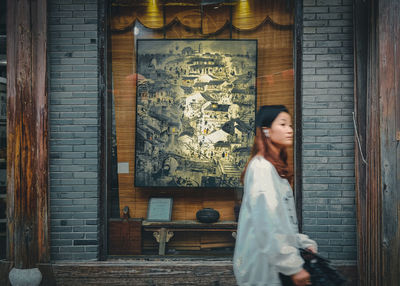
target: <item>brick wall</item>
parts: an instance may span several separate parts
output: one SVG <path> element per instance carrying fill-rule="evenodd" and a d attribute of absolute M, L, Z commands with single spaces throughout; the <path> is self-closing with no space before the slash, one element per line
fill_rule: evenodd
<path fill-rule="evenodd" d="M 353 107 L 353 66 L 352 33 L 352 0 L 303 0 L 303 25 L 304 29 L 303 42 L 303 112 L 303 216 L 304 232 L 308 234 L 319 243 L 320 252 L 332 260 L 343 261 L 354 263 L 356 259 L 356 225 L 354 162 L 354 144 L 352 115 Z"/>
<path fill-rule="evenodd" d="M 50 79 L 49 84 L 50 142 L 50 178 L 51 256 L 52 260 L 85 259 L 96 259 L 98 255 L 98 196 L 99 120 L 98 64 L 97 39 L 97 0 L 48 0 L 48 46 Z"/>

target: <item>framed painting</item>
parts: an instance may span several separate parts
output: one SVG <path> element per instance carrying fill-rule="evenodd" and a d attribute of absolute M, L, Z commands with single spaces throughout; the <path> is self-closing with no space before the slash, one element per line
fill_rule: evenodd
<path fill-rule="evenodd" d="M 137 95 L 136 118 L 135 175 L 135 186 L 148 187 L 240 187 L 240 175 L 248 159 L 253 141 L 256 101 L 257 40 L 166 40 L 137 40 Z"/>

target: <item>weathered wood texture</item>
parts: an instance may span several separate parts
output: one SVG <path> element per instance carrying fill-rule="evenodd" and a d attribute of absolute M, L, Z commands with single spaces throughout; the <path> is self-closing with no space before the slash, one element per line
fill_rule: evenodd
<path fill-rule="evenodd" d="M 33 268 L 38 261 L 45 262 L 49 259 L 47 234 L 48 230 L 47 204 L 48 154 L 47 131 L 48 133 L 46 77 L 46 54 L 47 8 L 46 0 L 31 1 L 25 0 L 13 1 L 9 0 L 7 4 L 8 9 L 7 26 L 7 118 L 8 142 L 7 159 L 8 233 L 8 259 L 14 262 L 16 268 Z"/>
<path fill-rule="evenodd" d="M 214 33 L 223 28 L 226 21 L 232 20 L 233 25 L 241 30 L 225 28 L 220 33 L 207 37 L 211 39 L 258 39 L 257 106 L 268 104 L 285 104 L 293 115 L 294 105 L 293 47 L 293 24 L 294 18 L 293 9 L 286 9 L 285 3 L 279 0 L 271 1 L 252 0 L 238 2 L 232 6 L 232 16 L 229 5 L 215 9 L 211 6 L 204 8 L 201 15 L 200 6 L 168 5 L 164 8 L 156 2 L 131 1 L 128 7 L 113 7 L 111 21 L 112 65 L 115 111 L 117 154 L 118 162 L 129 162 L 129 174 L 118 174 L 120 206 L 121 211 L 127 205 L 131 211 L 131 217 L 145 218 L 149 197 L 161 194 L 159 189 L 134 188 L 134 165 L 136 94 L 136 65 L 135 42 L 137 38 L 197 39 L 204 38 L 206 33 Z M 212 207 L 220 212 L 220 220 L 234 220 L 234 206 L 238 199 L 233 189 L 208 189 L 186 190 L 170 188 L 162 192 L 163 195 L 172 196 L 174 201 L 172 220 L 195 220 L 196 211 L 205 207 Z M 201 247 L 202 241 L 207 240 L 208 234 L 191 237 L 185 233 L 180 244 L 178 235 L 170 245 L 187 249 L 190 245 L 193 249 Z M 181 23 L 166 31 L 159 28 L 168 23 L 177 18 Z M 221 237 L 219 243 L 225 242 L 227 246 L 232 246 L 231 237 Z M 136 36 L 132 30 L 136 20 L 141 33 Z M 289 151 L 289 164 L 293 167 L 293 152 L 292 147 Z M 262 22 L 269 16 L 273 22 Z M 144 246 L 148 245 L 145 236 Z M 282 25 L 279 29 L 274 23 Z M 153 245 L 153 241 L 148 241 L 149 245 Z M 165 14 L 165 24 L 162 18 Z"/>
<path fill-rule="evenodd" d="M 400 39 L 400 23 L 398 17 L 400 13 L 400 4 L 396 1 L 389 0 L 379 1 L 355 1 L 354 27 L 355 53 L 355 106 L 360 139 L 361 150 L 366 156 L 366 164 L 362 162 L 360 149 L 357 142 L 356 163 L 358 239 L 359 251 L 358 263 L 360 285 L 398 285 L 400 281 L 400 239 L 399 208 L 400 202 L 399 185 L 400 173 L 398 164 L 400 156 L 399 143 L 396 139 L 396 133 L 400 127 L 400 111 L 399 100 L 400 96 L 399 79 L 400 69 L 398 44 Z"/>
<path fill-rule="evenodd" d="M 379 67 L 378 75 L 379 79 L 380 132 L 380 139 L 381 159 L 380 163 L 381 179 L 380 186 L 382 194 L 382 204 L 381 208 L 382 214 L 382 232 L 380 236 L 382 240 L 382 285 L 400 285 L 400 155 L 400 140 L 396 141 L 396 132 L 400 130 L 400 46 L 400 2 L 397 0 L 380 0 L 378 9 L 379 13 L 378 19 L 379 35 L 378 47 Z"/>
<path fill-rule="evenodd" d="M 233 273 L 232 262 L 229 258 L 221 259 L 214 259 L 206 258 L 200 261 L 192 258 L 180 258 L 176 257 L 163 260 L 151 259 L 147 258 L 147 261 L 141 260 L 111 260 L 107 262 L 100 262 L 80 264 L 74 263 L 58 263 L 52 265 L 54 275 L 57 285 L 69 285 L 73 286 L 84 285 L 124 285 L 147 286 L 151 285 L 156 286 L 170 286 L 174 285 L 185 286 L 191 285 L 196 286 L 209 286 L 213 285 L 226 286 L 232 286 L 237 285 Z M 354 266 L 337 267 L 348 279 L 346 286 L 357 286 L 356 270 Z"/>

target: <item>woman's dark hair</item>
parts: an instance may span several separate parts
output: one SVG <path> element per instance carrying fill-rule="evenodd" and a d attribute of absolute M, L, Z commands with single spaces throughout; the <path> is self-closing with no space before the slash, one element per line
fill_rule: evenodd
<path fill-rule="evenodd" d="M 260 154 L 273 165 L 276 169 L 280 177 L 287 179 L 291 184 L 293 177 L 293 172 L 289 167 L 287 161 L 288 157 L 286 147 L 282 148 L 281 149 L 279 156 L 277 156 L 271 152 L 271 148 L 269 148 L 269 144 L 274 144 L 271 139 L 266 137 L 263 132 L 261 127 L 256 127 L 256 134 L 249 159 L 241 175 L 241 179 L 242 185 L 244 182 L 244 178 L 248 165 L 252 158 L 258 154 Z"/>

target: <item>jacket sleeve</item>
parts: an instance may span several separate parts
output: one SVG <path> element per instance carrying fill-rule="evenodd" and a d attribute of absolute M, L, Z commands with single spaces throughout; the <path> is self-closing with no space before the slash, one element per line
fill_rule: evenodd
<path fill-rule="evenodd" d="M 288 217 L 286 208 L 283 204 L 276 186 L 272 166 L 267 162 L 261 160 L 256 162 L 246 171 L 249 172 L 246 180 L 249 199 L 247 201 L 250 213 L 251 221 L 254 226 L 255 230 L 254 236 L 259 249 L 263 253 L 269 257 L 268 260 L 275 266 L 277 271 L 287 275 L 291 275 L 299 272 L 302 268 L 304 261 L 300 256 L 297 247 L 297 237 L 291 230 L 291 226 Z"/>
<path fill-rule="evenodd" d="M 314 248 L 317 252 L 318 248 L 318 246 L 316 242 L 308 237 L 309 236 L 304 234 L 298 233 L 297 236 L 297 240 L 298 244 L 301 248 L 305 248 L 306 249 L 310 247 Z"/>

